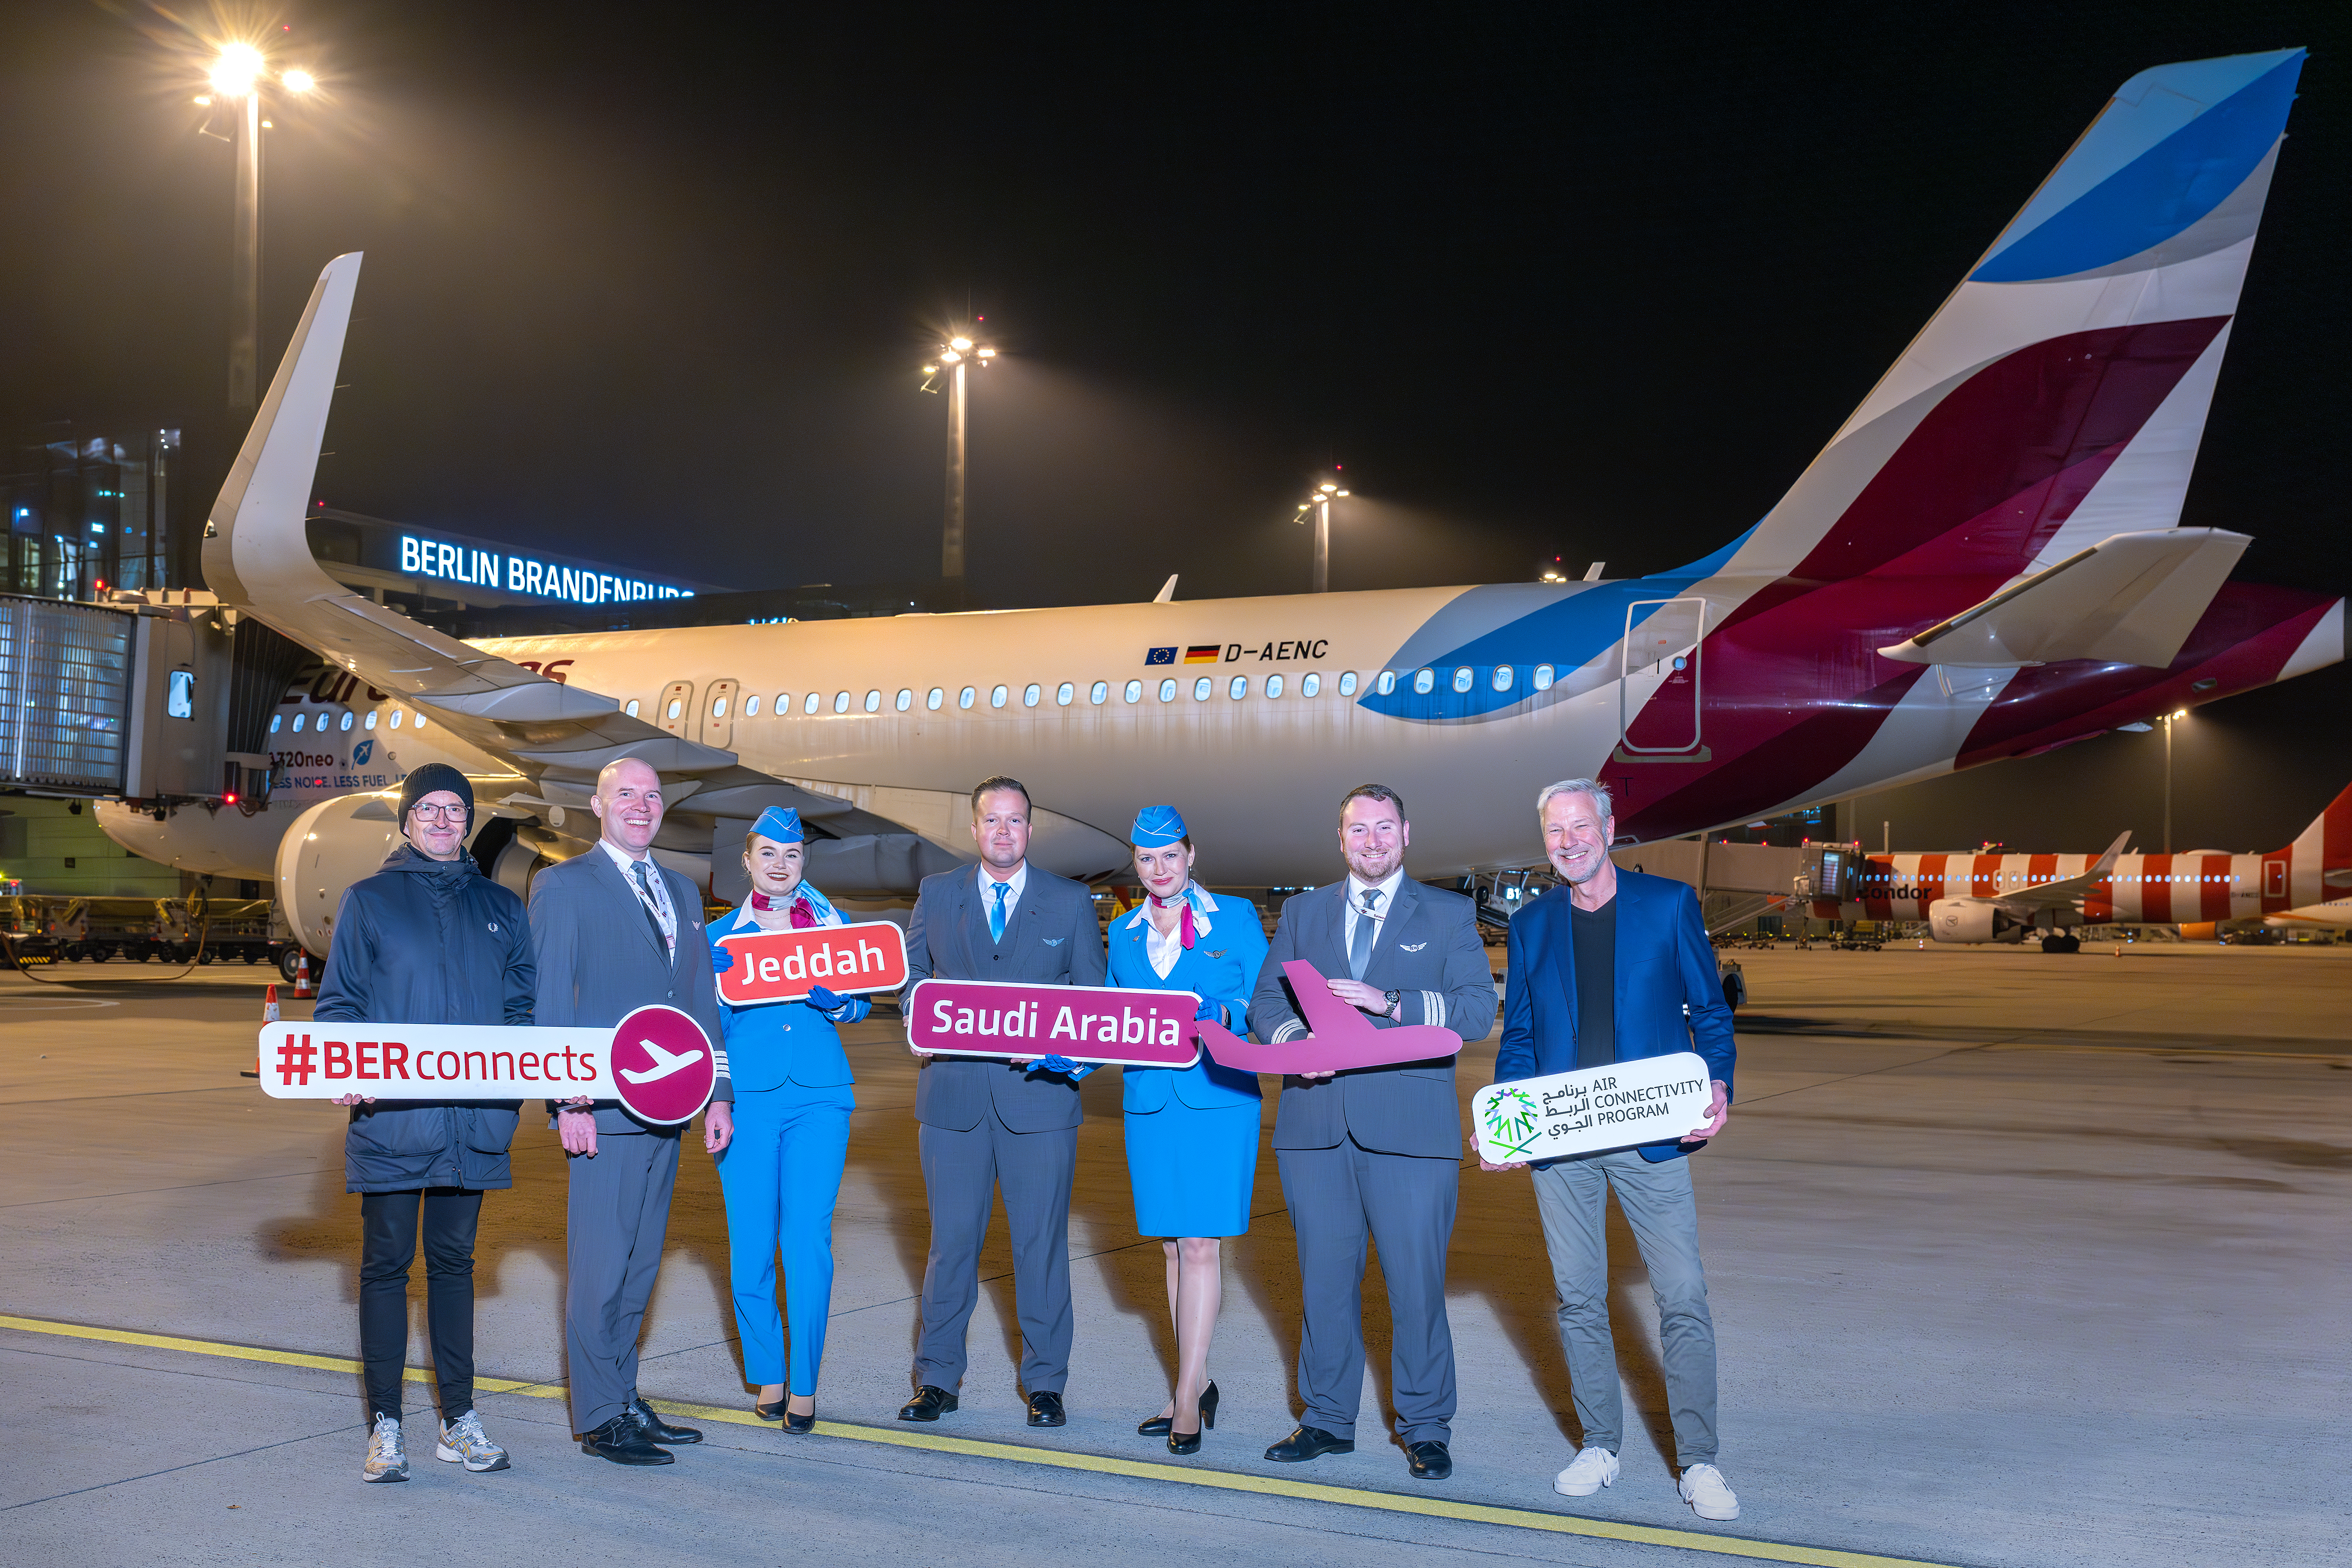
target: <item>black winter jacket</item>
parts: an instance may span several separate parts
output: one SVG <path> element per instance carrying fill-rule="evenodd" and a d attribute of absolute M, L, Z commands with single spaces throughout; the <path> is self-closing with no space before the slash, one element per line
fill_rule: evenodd
<path fill-rule="evenodd" d="M 348 889 L 337 915 L 314 1016 L 320 1021 L 531 1026 L 536 965 L 523 903 L 515 894 L 482 875 L 469 856 L 440 863 L 404 843 L 386 859 L 381 871 Z M 509 1151 L 520 1101 L 410 1101 L 352 1107 L 345 1150 L 347 1192 L 406 1191 L 436 1185 L 487 1191 L 511 1186 Z"/>

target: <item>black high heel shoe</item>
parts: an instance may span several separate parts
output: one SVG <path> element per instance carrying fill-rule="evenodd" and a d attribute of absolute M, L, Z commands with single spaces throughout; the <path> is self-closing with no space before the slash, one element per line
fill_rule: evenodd
<path fill-rule="evenodd" d="M 1213 1429 L 1215 1415 L 1219 1402 L 1219 1391 L 1213 1380 L 1202 1393 L 1200 1407 L 1203 1429 Z M 1172 1432 L 1171 1416 L 1158 1415 L 1140 1423 L 1137 1430 L 1139 1435 L 1150 1436 L 1170 1436 Z"/>
<path fill-rule="evenodd" d="M 805 1435 L 813 1432 L 816 1420 L 813 1407 L 807 1415 L 793 1414 L 787 1409 L 783 1412 L 782 1431 L 795 1435 Z"/>
<path fill-rule="evenodd" d="M 1167 1438 L 1167 1446 L 1169 1452 L 1174 1455 L 1192 1455 L 1199 1452 L 1202 1446 L 1202 1432 L 1197 1429 L 1192 1434 L 1180 1434 L 1171 1429 Z"/>
<path fill-rule="evenodd" d="M 755 1402 L 754 1415 L 761 1421 L 773 1422 L 783 1420 L 786 1415 L 786 1400 L 781 1399 L 774 1402 Z"/>

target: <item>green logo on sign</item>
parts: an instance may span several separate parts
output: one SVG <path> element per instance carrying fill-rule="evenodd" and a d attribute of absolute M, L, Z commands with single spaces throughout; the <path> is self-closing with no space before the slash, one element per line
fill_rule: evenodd
<path fill-rule="evenodd" d="M 1489 1096 L 1483 1112 L 1489 1141 L 1503 1146 L 1507 1154 L 1523 1153 L 1533 1142 L 1538 1120 L 1538 1108 L 1534 1099 L 1522 1089 L 1503 1088 Z"/>

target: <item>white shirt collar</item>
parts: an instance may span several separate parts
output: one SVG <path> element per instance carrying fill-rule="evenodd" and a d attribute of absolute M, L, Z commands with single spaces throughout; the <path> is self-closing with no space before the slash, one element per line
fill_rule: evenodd
<path fill-rule="evenodd" d="M 599 837 L 598 844 L 622 871 L 625 877 L 634 879 L 631 866 L 642 863 L 650 863 L 650 852 L 642 860 L 632 857 L 625 850 L 608 839 Z"/>
<path fill-rule="evenodd" d="M 1376 888 L 1381 894 L 1374 918 L 1384 919 L 1392 910 L 1396 892 L 1403 879 L 1403 869 L 1401 866 L 1377 885 L 1361 882 L 1351 870 L 1347 879 L 1348 886 L 1347 898 L 1349 908 L 1356 913 L 1362 913 L 1362 893 Z"/>
<path fill-rule="evenodd" d="M 1194 882 L 1187 885 L 1186 893 L 1195 909 L 1195 934 L 1204 934 L 1213 929 L 1207 917 L 1220 907 L 1208 890 Z M 1150 912 L 1149 897 L 1147 893 L 1147 901 L 1136 907 L 1123 922 L 1131 927 L 1149 924 Z"/>
<path fill-rule="evenodd" d="M 1028 868 L 1024 858 L 1023 863 L 1004 883 L 1010 889 L 1006 896 L 1008 903 L 1016 903 L 1024 891 Z M 997 879 L 987 866 L 983 863 L 975 868 L 983 908 L 993 902 L 994 895 L 992 889 Z"/>

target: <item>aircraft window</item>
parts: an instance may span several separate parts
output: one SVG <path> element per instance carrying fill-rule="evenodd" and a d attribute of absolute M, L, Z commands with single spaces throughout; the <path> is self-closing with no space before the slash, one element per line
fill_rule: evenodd
<path fill-rule="evenodd" d="M 1416 694 L 1428 694 L 1433 690 L 1435 677 L 1433 669 L 1425 668 L 1416 672 L 1413 680 L 1413 689 Z"/>
<path fill-rule="evenodd" d="M 870 713 L 878 711 L 881 705 L 881 692 L 877 689 L 870 689 L 865 696 L 863 706 L 865 711 Z"/>
<path fill-rule="evenodd" d="M 806 695 L 803 705 L 803 714 L 813 715 L 818 713 L 821 704 L 821 697 L 819 693 L 813 691 Z"/>
<path fill-rule="evenodd" d="M 846 690 L 841 690 L 836 693 L 832 709 L 836 713 L 845 713 L 849 709 L 851 701 L 851 693 Z"/>
<path fill-rule="evenodd" d="M 1474 672 L 1470 667 L 1459 667 L 1454 673 L 1452 679 L 1452 689 L 1457 693 L 1466 693 L 1471 689 L 1475 679 Z"/>
<path fill-rule="evenodd" d="M 744 708 L 745 717 L 755 717 L 759 714 L 761 699 L 755 694 L 746 698 Z"/>
<path fill-rule="evenodd" d="M 297 713 L 293 727 L 294 733 L 300 733 L 304 731 L 307 719 L 307 715 Z"/>
<path fill-rule="evenodd" d="M 722 696 L 714 700 L 710 716 L 714 719 L 723 718 L 726 714 L 728 699 Z"/>
<path fill-rule="evenodd" d="M 402 726 L 404 710 L 395 710 L 392 714 L 390 721 L 390 728 L 396 730 Z"/>
<path fill-rule="evenodd" d="M 1538 691 L 1546 690 L 1553 684 L 1555 677 L 1554 668 L 1548 663 L 1536 666 L 1532 675 L 1532 686 Z"/>
<path fill-rule="evenodd" d="M 1270 699 L 1277 699 L 1282 696 L 1285 686 L 1285 678 L 1278 673 L 1267 676 L 1265 682 L 1265 695 Z"/>
<path fill-rule="evenodd" d="M 268 731 L 274 734 L 279 732 L 284 718 L 283 714 L 272 715 Z"/>
<path fill-rule="evenodd" d="M 682 710 L 682 700 L 674 700 L 668 704 L 666 716 L 669 720 L 674 721 L 679 718 Z"/>
<path fill-rule="evenodd" d="M 362 728 L 372 731 L 377 727 L 378 714 L 376 710 L 371 710 L 365 717 Z M 636 705 L 633 700 L 629 706 L 630 715 L 634 717 Z M 273 730 L 275 725 L 273 721 Z"/>
<path fill-rule="evenodd" d="M 1129 679 L 1123 688 L 1123 697 L 1125 701 L 1130 704 L 1139 701 L 1142 696 L 1143 683 L 1139 679 Z"/>
<path fill-rule="evenodd" d="M 789 692 L 779 692 L 773 701 L 772 712 L 780 717 L 791 710 L 792 700 Z"/>
<path fill-rule="evenodd" d="M 1358 677 L 1354 671 L 1346 671 L 1340 675 L 1339 685 L 1339 693 L 1343 696 L 1353 696 L 1358 689 Z"/>
<path fill-rule="evenodd" d="M 1375 688 L 1378 694 L 1383 696 L 1392 694 L 1396 688 L 1396 672 L 1384 670 L 1379 673 L 1375 681 Z"/>
<path fill-rule="evenodd" d="M 1097 680 L 1092 684 L 1089 689 L 1089 700 L 1092 705 L 1100 705 L 1107 701 L 1108 694 L 1108 683 Z"/>
<path fill-rule="evenodd" d="M 1177 693 L 1177 682 L 1173 678 L 1163 679 L 1160 684 L 1158 695 L 1160 701 L 1167 702 L 1174 700 Z"/>
<path fill-rule="evenodd" d="M 1300 684 L 1300 692 L 1302 696 L 1311 698 L 1318 695 L 1321 682 L 1319 673 L 1311 672 L 1303 676 Z"/>
<path fill-rule="evenodd" d="M 1005 706 L 1009 689 L 1003 685 L 997 685 L 992 690 L 990 700 L 992 708 L 1001 709 Z"/>
<path fill-rule="evenodd" d="M 1197 679 L 1193 687 L 1192 696 L 1196 701 L 1206 700 L 1211 693 L 1213 682 L 1211 678 L 1203 676 Z"/>
<path fill-rule="evenodd" d="M 910 689 L 901 689 L 897 694 L 895 700 L 895 708 L 897 711 L 904 712 L 909 710 L 912 705 L 913 694 Z"/>
<path fill-rule="evenodd" d="M 1237 676 L 1233 678 L 1229 685 L 1229 697 L 1237 700 L 1247 695 L 1249 682 L 1245 676 Z"/>
<path fill-rule="evenodd" d="M 944 692 L 942 688 L 931 688 L 928 692 L 926 698 L 926 707 L 928 710 L 937 711 L 942 707 L 944 700 Z"/>
<path fill-rule="evenodd" d="M 959 709 L 969 710 L 974 705 L 975 696 L 975 689 L 968 686 L 961 689 L 959 697 Z"/>
<path fill-rule="evenodd" d="M 1073 683 L 1066 681 L 1059 684 L 1056 689 L 1056 705 L 1068 706 L 1075 698 L 1075 688 Z"/>
<path fill-rule="evenodd" d="M 1513 684 L 1515 674 L 1512 665 L 1498 665 L 1494 670 L 1491 679 L 1492 689 L 1498 692 L 1509 690 Z"/>
<path fill-rule="evenodd" d="M 354 714 L 347 710 L 341 716 L 339 726 L 340 730 L 347 731 L 352 728 L 354 718 Z"/>
<path fill-rule="evenodd" d="M 1034 707 L 1037 705 L 1041 695 L 1041 687 L 1036 683 L 1030 683 L 1025 686 L 1024 692 L 1024 704 L 1027 707 Z"/>

